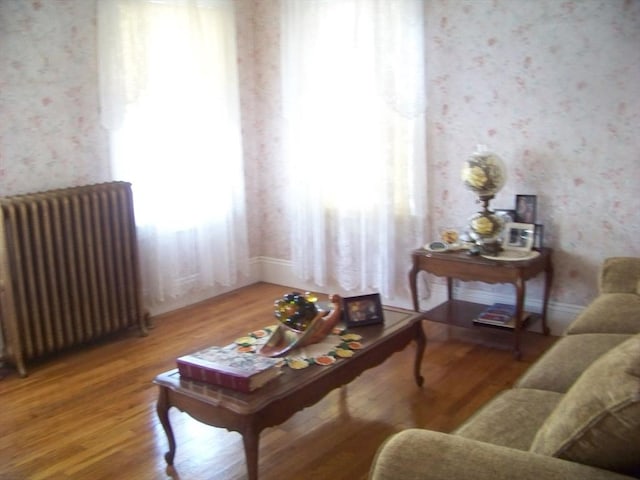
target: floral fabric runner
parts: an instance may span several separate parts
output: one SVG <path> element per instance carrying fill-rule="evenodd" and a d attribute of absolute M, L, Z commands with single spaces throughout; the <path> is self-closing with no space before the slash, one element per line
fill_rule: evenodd
<path fill-rule="evenodd" d="M 338 359 L 352 357 L 356 351 L 362 348 L 362 335 L 351 333 L 345 333 L 344 328 L 337 328 L 320 342 L 294 350 L 282 358 L 284 364 L 293 369 L 301 369 L 313 365 L 327 366 L 335 363 Z M 266 343 L 271 335 L 277 329 L 276 324 L 250 333 L 235 340 L 239 352 L 253 353 L 259 350 L 260 346 Z"/>

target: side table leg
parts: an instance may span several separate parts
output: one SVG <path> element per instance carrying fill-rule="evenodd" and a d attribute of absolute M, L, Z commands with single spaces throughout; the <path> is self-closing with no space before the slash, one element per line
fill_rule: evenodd
<path fill-rule="evenodd" d="M 176 444 L 175 439 L 169 420 L 169 409 L 168 388 L 160 386 L 158 402 L 156 408 L 159 419 L 167 436 L 169 447 L 169 451 L 165 453 L 165 459 L 168 465 L 172 467 L 176 449 Z"/>
<path fill-rule="evenodd" d="M 520 335 L 522 327 L 522 318 L 524 309 L 525 287 L 525 281 L 520 277 L 515 281 L 516 291 L 516 313 L 515 311 L 516 318 L 514 332 L 514 357 L 519 360 L 522 356 L 520 349 Z"/>
<path fill-rule="evenodd" d="M 419 311 L 419 305 L 417 287 L 417 278 L 418 268 L 417 261 L 414 257 L 413 264 L 412 268 L 409 273 L 409 282 L 412 299 L 414 311 Z"/>
<path fill-rule="evenodd" d="M 553 278 L 553 268 L 550 258 L 545 271 L 545 281 L 544 290 L 542 316 L 542 327 L 544 335 L 549 335 L 550 331 L 547 321 L 547 310 L 549 297 Z"/>
<path fill-rule="evenodd" d="M 416 354 L 414 366 L 414 375 L 416 383 L 421 388 L 425 380 L 421 374 L 421 364 L 426 345 L 426 337 L 423 330 L 422 325 L 422 320 L 418 320 L 415 324 L 416 328 L 416 335 L 415 339 L 416 343 Z"/>
<path fill-rule="evenodd" d="M 246 430 L 242 432 L 243 442 L 245 450 L 246 463 L 247 467 L 247 476 L 248 480 L 258 480 L 258 466 L 259 444 L 259 432 L 256 432 L 254 426 L 249 426 Z"/>

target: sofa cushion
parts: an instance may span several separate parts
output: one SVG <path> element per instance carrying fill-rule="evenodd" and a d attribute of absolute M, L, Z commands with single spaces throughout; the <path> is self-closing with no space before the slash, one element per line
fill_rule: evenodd
<path fill-rule="evenodd" d="M 557 341 L 549 350 L 520 377 L 515 386 L 519 388 L 528 388 L 553 391 L 565 394 L 583 372 L 600 356 L 631 337 L 631 335 L 623 334 L 581 334 L 566 336 Z"/>
<path fill-rule="evenodd" d="M 546 419 L 562 399 L 563 395 L 555 392 L 530 389 L 511 389 L 502 392 L 477 412 L 454 432 L 457 435 L 467 438 L 502 446 L 506 446 L 522 450 L 528 450 L 536 434 Z"/>
<path fill-rule="evenodd" d="M 633 293 L 606 293 L 598 296 L 584 311 L 579 314 L 566 331 L 567 334 L 595 333 L 611 333 L 634 334 L 640 333 L 640 295 Z"/>
<path fill-rule="evenodd" d="M 530 450 L 534 453 L 553 456 L 624 473 L 635 471 L 640 463 L 640 335 L 635 335 L 603 355 L 586 370 L 564 396 L 535 437 Z"/>
<path fill-rule="evenodd" d="M 604 260 L 600 271 L 599 284 L 600 293 L 635 293 L 640 295 L 640 258 L 636 257 L 611 257 Z"/>
<path fill-rule="evenodd" d="M 372 464 L 368 480 L 455 480 L 462 479 L 485 480 L 538 480 L 542 479 L 581 480 L 630 480 L 627 476 L 617 475 L 612 472 L 552 457 L 532 454 L 528 452 L 476 441 L 440 432 L 420 429 L 406 429 L 388 438 L 378 450 Z"/>

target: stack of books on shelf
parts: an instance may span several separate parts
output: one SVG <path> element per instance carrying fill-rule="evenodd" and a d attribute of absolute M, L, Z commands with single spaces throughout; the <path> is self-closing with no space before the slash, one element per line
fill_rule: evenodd
<path fill-rule="evenodd" d="M 178 371 L 182 377 L 228 388 L 234 390 L 249 393 L 263 386 L 281 373 L 282 360 L 262 356 L 258 354 L 238 352 L 237 345 L 233 344 L 225 347 L 214 346 L 188 355 L 177 358 Z"/>
<path fill-rule="evenodd" d="M 488 307 L 477 317 L 473 319 L 474 323 L 513 329 L 515 326 L 515 306 L 513 305 L 500 303 L 495 303 Z M 523 312 L 523 325 L 530 319 L 531 314 L 527 312 Z"/>

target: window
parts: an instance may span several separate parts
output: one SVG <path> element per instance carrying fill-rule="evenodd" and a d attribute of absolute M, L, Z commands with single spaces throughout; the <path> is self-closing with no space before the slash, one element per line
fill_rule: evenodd
<path fill-rule="evenodd" d="M 172 0 L 152 1 L 104 0 L 99 3 L 99 36 L 102 113 L 103 122 L 110 132 L 114 178 L 132 182 L 141 248 L 142 268 L 151 302 L 161 302 L 168 298 L 205 290 L 217 283 L 227 285 L 235 283 L 237 270 L 247 271 L 247 250 L 235 37 L 234 5 L 232 0 L 202 0 L 195 2 Z"/>
<path fill-rule="evenodd" d="M 407 242 L 413 248 L 421 241 L 426 205 L 425 113 L 424 4 L 419 0 L 376 2 L 357 0 L 329 0 L 318 2 L 284 0 L 282 4 L 282 75 L 284 150 L 289 172 L 294 213 L 292 242 L 295 267 L 302 277 L 324 285 L 332 277 L 344 288 L 364 290 L 374 287 L 390 294 L 403 266 L 401 255 L 406 255 Z"/>

